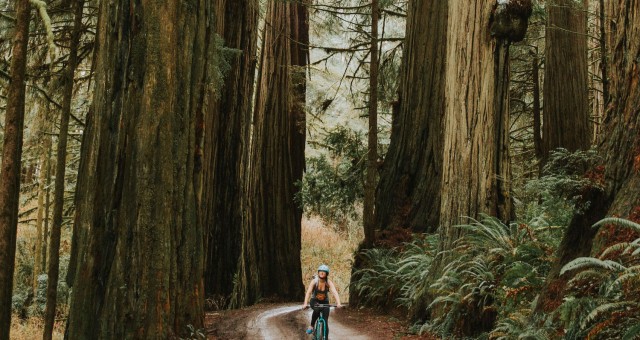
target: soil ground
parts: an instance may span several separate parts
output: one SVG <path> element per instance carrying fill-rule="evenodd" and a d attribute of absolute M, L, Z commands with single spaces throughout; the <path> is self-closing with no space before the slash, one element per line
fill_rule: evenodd
<path fill-rule="evenodd" d="M 208 340 L 271 339 L 311 339 L 304 332 L 310 320 L 310 310 L 303 311 L 298 305 L 287 304 L 260 304 L 248 308 L 206 313 L 206 331 Z M 369 309 L 355 309 L 348 307 L 331 311 L 329 322 L 331 339 L 339 340 L 344 339 L 396 339 L 400 340 L 417 339 L 433 340 L 438 338 L 428 335 L 413 335 L 408 333 L 408 323 L 402 320 L 402 316 L 379 315 L 379 312 Z"/>

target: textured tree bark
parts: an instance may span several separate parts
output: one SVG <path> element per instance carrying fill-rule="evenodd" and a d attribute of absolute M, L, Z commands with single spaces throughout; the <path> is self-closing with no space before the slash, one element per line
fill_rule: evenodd
<path fill-rule="evenodd" d="M 233 276 L 237 269 L 241 246 L 241 233 L 242 217 L 245 205 L 243 198 L 246 159 L 248 154 L 248 147 L 251 117 L 251 101 L 253 97 L 254 79 L 256 63 L 258 16 L 259 6 L 257 0 L 216 0 L 216 12 L 224 15 L 223 21 L 219 19 L 216 30 L 224 39 L 226 47 L 239 50 L 240 54 L 234 55 L 230 61 L 231 69 L 226 78 L 223 92 L 218 94 L 219 98 L 209 98 L 211 104 L 206 113 L 204 123 L 206 131 L 203 150 L 203 225 L 207 233 L 207 245 L 205 277 L 205 294 L 209 297 L 219 297 L 228 298 L 233 291 Z"/>
<path fill-rule="evenodd" d="M 570 151 L 585 150 L 590 147 L 591 131 L 589 124 L 588 74 L 587 59 L 587 1 L 561 0 L 554 0 L 546 6 L 548 17 L 545 36 L 545 67 L 543 96 L 544 100 L 543 129 L 543 164 L 548 158 L 550 152 L 557 148 L 564 148 Z"/>
<path fill-rule="evenodd" d="M 253 304 L 260 298 L 277 298 L 287 300 L 299 300 L 304 295 L 300 259 L 302 210 L 294 201 L 294 195 L 298 189 L 294 184 L 302 178 L 304 168 L 305 126 L 305 115 L 304 111 L 306 83 L 305 70 L 308 63 L 308 7 L 301 3 L 273 1 L 268 3 L 253 122 L 253 128 L 246 195 L 247 203 L 246 220 L 243 224 L 242 237 L 242 249 L 238 275 L 238 282 L 235 288 L 233 306 L 243 306 Z"/>
<path fill-rule="evenodd" d="M 545 41 L 546 48 L 544 100 L 543 149 L 542 163 L 546 162 L 551 151 L 559 147 L 572 151 L 588 149 L 591 145 L 592 128 L 589 123 L 589 116 L 587 42 L 587 17 L 588 1 L 555 0 L 547 6 L 548 18 Z M 561 269 L 565 264 L 578 257 L 589 256 L 596 231 L 591 226 L 605 215 L 610 205 L 610 201 L 606 199 L 604 192 L 597 188 L 587 188 L 581 193 L 584 202 L 590 202 L 590 208 L 583 212 L 576 213 L 572 219 L 562 240 L 557 253 L 558 259 L 551 268 L 548 278 L 549 285 L 543 291 L 543 297 L 536 307 L 539 311 L 553 307 L 560 298 L 557 290 L 565 285 L 558 277 Z M 605 48 L 607 44 L 602 41 L 601 48 Z M 606 50 L 601 50 L 601 54 L 606 55 Z M 549 286 L 557 291 L 549 291 Z"/>
<path fill-rule="evenodd" d="M 534 55 L 532 63 L 533 92 L 533 132 L 534 148 L 536 157 L 539 161 L 543 158 L 544 150 L 542 139 L 542 117 L 540 95 L 540 85 L 539 70 L 540 64 L 537 55 Z M 539 164 L 539 172 L 541 175 L 542 169 L 542 161 Z"/>
<path fill-rule="evenodd" d="M 46 171 L 46 190 L 45 195 L 44 218 L 43 243 L 42 246 L 42 270 L 47 267 L 48 242 L 50 219 L 50 208 L 51 204 L 50 200 L 51 192 L 51 186 L 52 178 L 51 171 L 52 163 L 51 165 L 52 154 L 51 141 L 50 139 L 48 150 L 48 161 Z"/>
<path fill-rule="evenodd" d="M 509 76 L 508 47 L 502 39 L 492 39 L 489 33 L 489 25 L 494 5 L 493 1 L 475 1 L 471 3 L 453 2 L 449 4 L 449 17 L 446 57 L 447 62 L 446 71 L 444 125 L 443 144 L 444 148 L 441 192 L 440 221 L 441 249 L 452 249 L 452 245 L 460 236 L 460 229 L 452 227 L 466 221 L 465 217 L 476 218 L 481 212 L 508 222 L 515 217 L 510 195 L 509 132 L 509 117 L 508 98 Z"/>
<path fill-rule="evenodd" d="M 393 122 L 390 146 L 384 162 L 376 197 L 376 212 L 378 216 L 378 227 L 383 230 L 388 229 L 405 228 L 415 232 L 434 232 L 439 225 L 442 155 L 443 119 L 445 107 L 444 93 L 445 77 L 445 60 L 444 56 L 447 43 L 448 1 L 425 1 L 411 0 L 409 4 L 407 23 L 406 45 L 400 95 L 400 108 Z M 385 238 L 384 231 L 379 237 Z"/>
<path fill-rule="evenodd" d="M 600 63 L 602 83 L 602 95 L 603 105 L 605 109 L 609 101 L 609 82 L 607 54 L 608 50 L 607 41 L 605 7 L 605 0 L 599 0 L 598 5 L 599 23 L 599 27 L 600 57 Z"/>
<path fill-rule="evenodd" d="M 45 199 L 47 192 L 48 170 L 50 166 L 49 154 L 49 150 L 51 147 L 51 136 L 42 135 L 42 143 L 40 159 L 40 170 L 38 178 L 38 204 L 36 220 L 36 227 L 35 254 L 33 276 L 33 294 L 36 295 L 38 282 L 37 281 L 38 276 L 43 273 L 46 261 L 45 256 L 47 255 L 43 251 L 46 240 L 43 226 L 45 217 Z M 41 127 L 42 131 L 47 131 L 49 124 L 45 112 L 49 110 L 44 109 L 42 113 L 42 123 Z"/>
<path fill-rule="evenodd" d="M 82 24 L 84 0 L 77 0 L 73 2 L 74 20 L 70 44 L 69 57 L 64 76 L 62 110 L 60 114 L 60 128 L 58 138 L 56 165 L 56 173 L 54 197 L 54 208 L 49 250 L 49 266 L 47 272 L 47 287 L 46 294 L 47 298 L 45 310 L 43 340 L 52 340 L 56 312 L 59 271 L 59 254 L 64 202 L 67 143 L 69 120 L 73 95 L 74 77 L 75 71 L 78 61 L 78 47 L 82 29 Z"/>
<path fill-rule="evenodd" d="M 188 325 L 199 329 L 203 324 L 204 233 L 200 224 L 198 196 L 194 188 L 201 175 L 196 166 L 201 160 L 197 159 L 196 121 L 203 98 L 211 81 L 205 77 L 205 69 L 211 68 L 212 29 L 216 18 L 205 0 L 152 2 L 119 0 L 112 2 L 100 2 L 96 53 L 94 105 L 88 116 L 77 190 L 74 243 L 76 247 L 73 286 L 66 337 L 70 339 L 169 339 L 188 334 Z"/>
<path fill-rule="evenodd" d="M 367 158 L 367 165 L 366 178 L 364 188 L 363 217 L 364 227 L 364 247 L 370 247 L 374 244 L 375 237 L 376 220 L 375 201 L 376 186 L 378 175 L 378 153 L 377 149 L 378 143 L 377 131 L 378 127 L 378 72 L 379 65 L 378 50 L 378 34 L 379 8 L 377 0 L 371 0 L 371 31 L 370 64 L 369 63 L 370 72 L 368 114 L 368 135 Z"/>
<path fill-rule="evenodd" d="M 616 0 L 607 2 L 606 17 L 610 18 L 607 43 L 611 59 L 609 65 L 609 93 L 610 103 L 607 107 L 603 140 L 599 150 L 605 160 L 604 170 L 594 172 L 604 183 L 605 191 L 592 189 L 596 194 L 586 199 L 591 203 L 587 210 L 581 214 L 574 216 L 564 236 L 558 252 L 558 259 L 552 268 L 536 309 L 540 311 L 547 311 L 556 307 L 552 300 L 561 295 L 566 282 L 565 278 L 557 276 L 564 265 L 578 256 L 599 255 L 603 248 L 616 242 L 630 240 L 618 239 L 622 234 L 635 239 L 638 234 L 616 233 L 609 227 L 604 227 L 597 231 L 590 228 L 593 223 L 607 216 L 616 216 L 640 222 L 640 43 L 640 3 L 636 2 L 632 4 L 626 1 Z M 584 216 L 588 216 L 590 220 L 584 220 Z"/>
<path fill-rule="evenodd" d="M 9 339 L 14 271 L 18 217 L 21 165 L 25 104 L 25 75 L 26 69 L 30 14 L 30 4 L 28 0 L 16 1 L 16 24 L 13 42 L 12 57 L 10 69 L 11 79 L 7 93 L 7 105 L 5 114 L 2 165 L 0 177 L 0 339 Z"/>

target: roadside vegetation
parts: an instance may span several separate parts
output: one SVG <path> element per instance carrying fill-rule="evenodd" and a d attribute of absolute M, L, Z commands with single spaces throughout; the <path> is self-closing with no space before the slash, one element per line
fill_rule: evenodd
<path fill-rule="evenodd" d="M 587 185 L 597 185 L 592 178 L 582 177 L 570 168 L 579 163 L 598 162 L 591 152 L 570 153 L 559 149 L 545 168 L 545 175 L 526 184 L 519 199 L 521 220 L 506 225 L 493 217 L 484 215 L 477 219 L 468 218 L 466 223 L 454 227 L 464 231 L 453 249 L 443 250 L 439 248 L 437 235 L 416 235 L 413 241 L 386 248 L 373 248 L 364 252 L 368 265 L 355 273 L 351 289 L 360 296 L 363 304 L 381 308 L 404 308 L 414 321 L 412 332 L 435 334 L 445 338 L 512 339 L 561 339 L 635 339 L 640 333 L 640 224 L 626 219 L 606 218 L 592 226 L 600 229 L 600 241 L 609 240 L 607 244 L 595 244 L 597 257 L 580 257 L 565 265 L 561 271 L 564 288 L 558 291 L 552 306 L 537 306 L 537 299 L 546 281 L 562 236 L 572 214 L 584 208 L 578 196 L 568 195 Z M 436 257 L 445 257 L 443 269 L 433 265 Z M 550 313 L 536 312 L 550 309 Z"/>

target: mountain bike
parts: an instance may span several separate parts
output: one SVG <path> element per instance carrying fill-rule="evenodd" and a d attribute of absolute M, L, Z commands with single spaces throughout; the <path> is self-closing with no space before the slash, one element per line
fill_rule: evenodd
<path fill-rule="evenodd" d="M 312 335 L 313 335 L 313 340 L 327 340 L 326 334 L 327 330 L 326 321 L 323 315 L 323 308 L 328 307 L 335 307 L 338 305 L 330 304 L 317 304 L 310 307 L 314 310 L 319 310 L 320 312 L 318 319 L 316 321 Z"/>

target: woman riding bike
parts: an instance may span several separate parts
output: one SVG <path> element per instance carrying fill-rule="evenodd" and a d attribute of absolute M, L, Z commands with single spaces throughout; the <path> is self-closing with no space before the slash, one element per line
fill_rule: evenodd
<path fill-rule="evenodd" d="M 328 266 L 324 264 L 321 264 L 318 269 L 317 276 L 309 284 L 307 289 L 303 306 L 303 310 L 309 307 L 310 297 L 311 299 L 311 306 L 318 304 L 329 304 L 329 300 L 328 293 L 331 292 L 335 299 L 337 308 L 341 308 L 342 307 L 338 293 L 333 282 L 328 279 L 329 271 L 330 271 Z M 313 310 L 310 326 L 307 330 L 307 334 L 311 334 L 316 321 L 318 318 L 321 311 L 326 322 L 326 334 L 328 338 L 329 330 L 328 321 L 330 308 L 328 307 Z"/>

